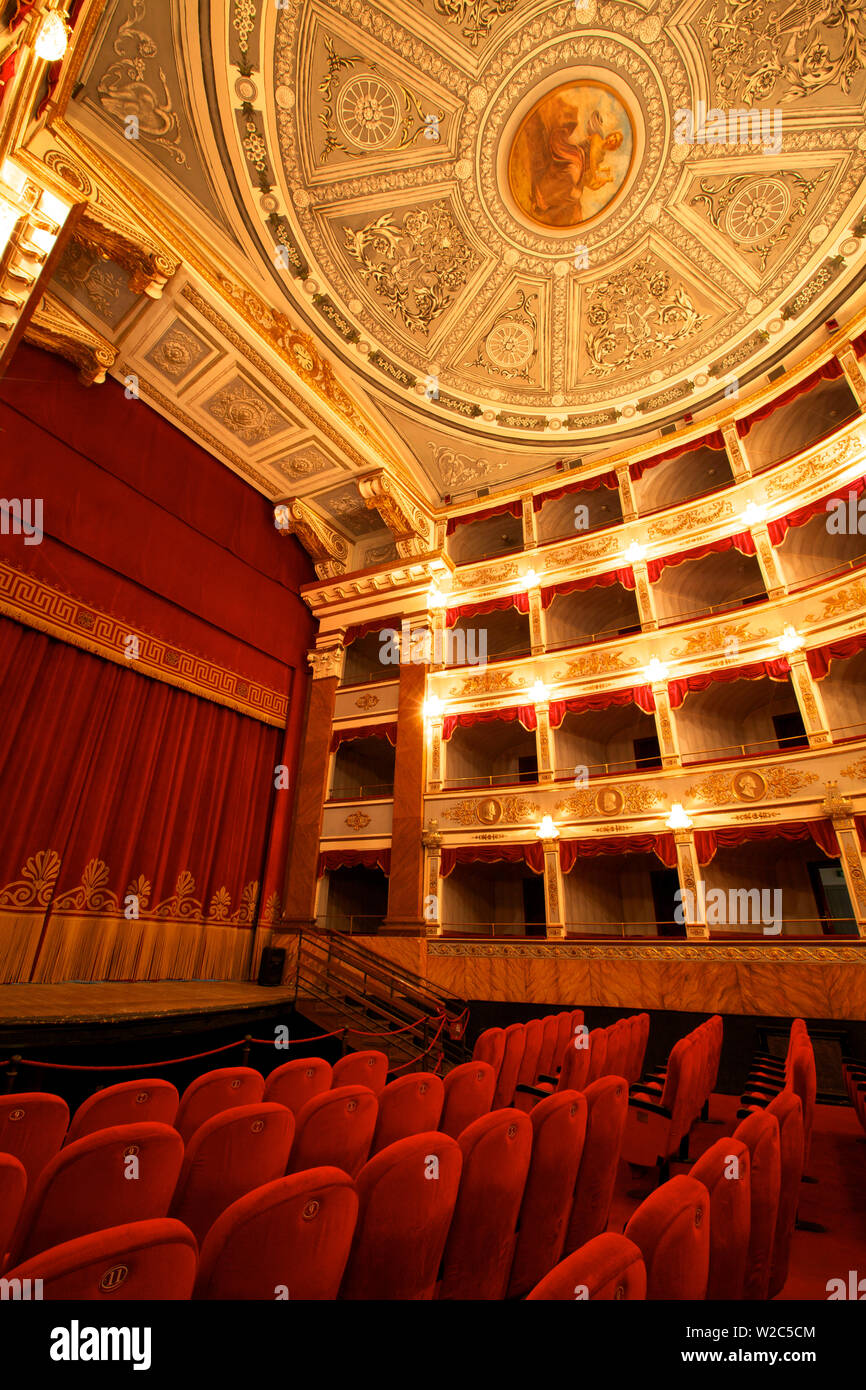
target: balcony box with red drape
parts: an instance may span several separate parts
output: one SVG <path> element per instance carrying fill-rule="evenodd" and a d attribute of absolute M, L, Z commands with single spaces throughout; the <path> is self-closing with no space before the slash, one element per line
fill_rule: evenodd
<path fill-rule="evenodd" d="M 497 611 L 503 611 L 513 607 L 520 613 L 529 614 L 529 597 L 527 592 L 523 591 L 512 595 L 475 603 L 466 604 L 446 610 L 445 625 L 450 628 L 456 624 L 460 619 L 473 617 Z"/>
<path fill-rule="evenodd" d="M 399 633 L 401 629 L 401 618 L 396 616 L 368 620 L 362 623 L 350 625 L 346 628 L 343 643 L 344 647 L 348 646 L 373 632 L 392 631 Z"/>
<path fill-rule="evenodd" d="M 538 513 L 546 502 L 560 499 L 564 496 L 585 491 L 594 491 L 601 487 L 609 489 L 617 489 L 618 483 L 616 472 L 611 471 L 596 476 L 569 483 L 533 496 L 533 510 Z"/>
<path fill-rule="evenodd" d="M 620 690 L 607 691 L 592 695 L 551 701 L 549 705 L 549 720 L 551 728 L 559 728 L 567 714 L 583 714 L 589 712 L 598 712 L 607 708 L 635 703 L 644 713 L 650 714 L 655 711 L 655 701 L 651 685 L 647 684 Z"/>
<path fill-rule="evenodd" d="M 708 448 L 715 451 L 719 451 L 725 449 L 725 442 L 721 431 L 717 430 L 701 438 L 671 448 L 648 459 L 629 464 L 629 476 L 632 481 L 638 481 L 647 470 L 690 452 L 694 452 L 702 448 Z"/>
<path fill-rule="evenodd" d="M 397 721 L 384 723 L 377 723 L 340 728 L 333 731 L 331 742 L 331 752 L 336 751 L 342 743 L 362 739 L 374 737 L 386 738 L 395 747 L 397 740 Z"/>
<path fill-rule="evenodd" d="M 786 681 L 790 674 L 790 666 L 786 657 L 774 659 L 733 668 L 721 668 L 695 674 L 668 682 L 668 694 L 671 708 L 678 708 L 683 704 L 687 694 L 705 690 L 715 683 L 733 683 L 740 680 L 754 680 L 766 678 L 776 681 Z"/>
<path fill-rule="evenodd" d="M 781 544 L 790 528 L 803 526 L 816 515 L 824 513 L 829 514 L 833 503 L 841 502 L 847 507 L 849 494 L 859 497 L 866 487 L 866 476 L 852 481 L 846 488 L 844 494 L 837 492 L 815 500 L 784 516 L 767 522 L 767 528 L 770 541 L 775 546 Z"/>
<path fill-rule="evenodd" d="M 579 858 L 600 856 L 625 855 L 640 853 L 653 853 L 668 867 L 675 867 L 677 862 L 675 837 L 672 833 L 653 833 L 578 839 L 561 839 L 559 843 L 560 863 L 563 873 L 570 872 Z"/>
<path fill-rule="evenodd" d="M 440 876 L 444 878 L 449 876 L 457 864 L 508 862 L 509 863 L 526 863 L 533 873 L 541 875 L 544 871 L 544 849 L 541 841 L 537 839 L 528 843 L 516 844 L 481 845 L 474 844 L 442 848 L 440 859 Z"/>
<path fill-rule="evenodd" d="M 390 873 L 390 849 L 385 847 L 377 849 L 359 850 L 346 848 L 320 852 L 318 864 L 318 877 L 322 877 L 327 872 L 345 867 L 379 868 L 387 877 Z"/>
<path fill-rule="evenodd" d="M 651 559 L 647 563 L 648 578 L 651 583 L 656 583 L 666 567 L 678 565 L 688 561 L 700 559 L 713 552 L 723 552 L 734 548 L 744 555 L 756 555 L 756 546 L 750 532 L 746 531 L 679 552 Z"/>
<path fill-rule="evenodd" d="M 836 380 L 843 374 L 842 366 L 836 358 L 832 358 L 798 383 L 766 403 L 743 419 L 738 419 L 736 423 L 737 434 L 741 438 L 746 437 L 756 423 L 767 418 L 780 408 L 788 404 L 801 395 L 811 390 L 822 380 Z"/>
<path fill-rule="evenodd" d="M 563 582 L 546 587 L 541 590 L 542 607 L 547 610 L 558 596 L 586 590 L 595 587 L 609 587 L 617 583 L 630 590 L 634 590 L 636 586 L 632 567 L 624 567 L 615 570 L 591 575 L 583 578 Z"/>
<path fill-rule="evenodd" d="M 517 720 L 528 732 L 537 728 L 537 713 L 534 705 L 523 705 L 514 707 L 480 712 L 474 711 L 443 717 L 442 739 L 448 741 L 457 727 L 470 727 L 475 724 L 495 721 L 510 722 Z"/>
<path fill-rule="evenodd" d="M 446 529 L 446 536 L 452 535 L 457 528 L 466 524 L 483 521 L 501 515 L 510 515 L 516 519 L 520 518 L 522 510 L 520 499 L 509 502 L 498 504 L 476 512 L 463 514 L 449 518 Z"/>
<path fill-rule="evenodd" d="M 829 857 L 839 857 L 839 848 L 834 826 L 828 818 L 807 821 L 761 825 L 730 826 L 709 830 L 695 830 L 694 835 L 698 863 L 703 866 L 711 862 L 718 849 L 731 848 L 752 841 L 770 841 L 779 838 L 791 841 L 811 840 Z"/>
<path fill-rule="evenodd" d="M 847 659 L 857 654 L 866 647 L 866 633 L 861 633 L 846 639 L 808 650 L 806 654 L 808 666 L 813 677 L 818 680 L 824 679 L 828 673 L 832 661 Z"/>

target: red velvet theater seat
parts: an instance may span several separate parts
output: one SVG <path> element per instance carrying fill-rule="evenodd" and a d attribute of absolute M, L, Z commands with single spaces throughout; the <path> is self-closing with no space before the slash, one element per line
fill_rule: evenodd
<path fill-rule="evenodd" d="M 642 1300 L 646 1298 L 647 1278 L 641 1251 L 632 1241 L 620 1234 L 606 1233 L 598 1236 L 570 1255 L 546 1275 L 527 1296 L 527 1301 Z"/>
<path fill-rule="evenodd" d="M 516 1087 L 525 1086 L 533 1086 L 541 1069 L 539 1065 L 544 1041 L 544 1023 L 539 1019 L 528 1021 L 524 1026 L 524 1047 L 517 1075 Z M 531 1097 L 514 1089 L 513 1104 L 515 1108 L 529 1110 L 534 1102 Z"/>
<path fill-rule="evenodd" d="M 512 1024 L 504 1030 L 504 1052 L 501 1066 L 499 1071 L 493 1105 L 494 1109 L 512 1105 L 526 1041 L 525 1028 L 523 1024 Z"/>
<path fill-rule="evenodd" d="M 253 1189 L 281 1177 L 285 1171 L 295 1131 L 295 1117 L 285 1107 L 264 1102 L 257 1105 L 239 1107 L 212 1117 L 198 1128 L 187 1145 L 180 1175 L 169 1215 L 189 1226 L 200 1243 L 216 1219 L 230 1204 Z"/>
<path fill-rule="evenodd" d="M 373 1050 L 348 1053 L 334 1064 L 332 1076 L 332 1089 L 352 1085 L 363 1085 L 378 1095 L 386 1086 L 389 1060 L 384 1052 Z"/>
<path fill-rule="evenodd" d="M 441 1133 L 428 1133 L 403 1139 L 373 1157 L 363 1168 L 356 1183 L 360 1203 L 358 1221 L 340 1297 L 351 1300 L 431 1300 L 457 1197 L 462 1165 L 462 1153 L 458 1142 Z"/>
<path fill-rule="evenodd" d="M 552 1014 L 545 1017 L 542 1021 L 542 1045 L 536 1063 L 535 1078 L 540 1074 L 553 1074 L 554 1070 L 558 1064 L 559 1042 L 560 1034 L 567 1025 L 562 1023 L 563 1018 L 568 1017 L 561 1014 Z"/>
<path fill-rule="evenodd" d="M 122 1225 L 94 1232 L 47 1249 L 9 1272 L 5 1278 L 43 1280 L 42 1298 L 46 1301 L 86 1301 L 189 1300 L 196 1275 L 197 1249 L 195 1238 L 187 1228 L 175 1220 L 162 1218 Z"/>
<path fill-rule="evenodd" d="M 174 1126 L 179 1104 L 179 1094 L 174 1085 L 162 1079 L 142 1079 L 123 1082 L 101 1090 L 84 1100 L 74 1114 L 64 1141 L 68 1144 L 100 1129 L 118 1125 L 149 1121 Z"/>
<path fill-rule="evenodd" d="M 767 1300 L 772 1264 L 781 1187 L 781 1161 L 779 1124 L 776 1116 L 760 1110 L 752 1113 L 740 1123 L 733 1135 L 747 1145 L 750 1153 L 751 1211 L 749 1252 L 743 1294 L 745 1300 Z"/>
<path fill-rule="evenodd" d="M 805 1140 L 800 1097 L 791 1089 L 786 1089 L 769 1104 L 766 1113 L 775 1115 L 779 1125 L 780 1137 L 780 1193 L 768 1291 L 768 1297 L 773 1298 L 782 1290 L 787 1280 L 791 1246 L 795 1229 L 800 1187 L 804 1165 Z"/>
<path fill-rule="evenodd" d="M 528 1117 L 517 1109 L 503 1108 L 482 1116 L 464 1130 L 459 1139 L 463 1160 L 459 1192 L 442 1263 L 437 1297 L 450 1300 L 501 1300 L 505 1295 L 515 1246 L 518 1221 L 532 1150 L 532 1125 Z"/>
<path fill-rule="evenodd" d="M 358 1201 L 353 1182 L 346 1173 L 331 1167 L 320 1167 L 277 1179 L 242 1196 L 221 1213 L 203 1241 L 194 1295 L 195 1299 L 272 1301 L 280 1297 L 295 1301 L 336 1299 L 348 1257 L 357 1217 Z"/>
<path fill-rule="evenodd" d="M 678 1176 L 660 1186 L 639 1206 L 626 1226 L 625 1235 L 641 1250 L 647 1274 L 647 1299 L 657 1301 L 704 1300 L 708 1281 L 710 1245 L 710 1199 L 706 1188 L 691 1177 Z"/>
<path fill-rule="evenodd" d="M 370 1152 L 371 1156 L 400 1139 L 438 1128 L 444 1100 L 444 1086 L 440 1077 L 431 1072 L 416 1072 L 398 1078 L 386 1085 L 379 1095 L 379 1111 Z"/>
<path fill-rule="evenodd" d="M 12 1155 L 0 1153 L 0 1272 L 2 1270 L 6 1254 L 10 1248 L 15 1231 L 23 1209 L 27 1187 L 27 1176 L 22 1163 Z"/>
<path fill-rule="evenodd" d="M 751 1204 L 750 1157 L 748 1147 L 740 1140 L 729 1137 L 720 1139 L 706 1151 L 690 1170 L 690 1176 L 706 1186 L 710 1199 L 710 1266 L 706 1298 L 710 1300 L 742 1300 L 750 1238 Z"/>
<path fill-rule="evenodd" d="M 590 1064 L 587 1079 L 587 1084 L 591 1083 L 607 1073 L 608 1034 L 606 1029 L 597 1028 L 590 1031 L 589 1038 Z"/>
<path fill-rule="evenodd" d="M 444 1077 L 444 1103 L 439 1125 L 439 1130 L 457 1139 L 465 1128 L 483 1115 L 490 1113 L 496 1082 L 495 1072 L 489 1063 L 474 1061 L 457 1066 Z"/>
<path fill-rule="evenodd" d="M 628 1111 L 628 1088 L 623 1077 L 605 1076 L 587 1086 L 583 1093 L 588 1107 L 586 1135 L 572 1201 L 564 1247 L 567 1254 L 607 1230 Z"/>
<path fill-rule="evenodd" d="M 25 1169 L 31 1190 L 48 1161 L 60 1150 L 69 1122 L 69 1110 L 65 1101 L 59 1097 L 48 1093 L 32 1092 L 0 1097 L 0 1152 L 10 1153 L 21 1161 Z"/>
<path fill-rule="evenodd" d="M 472 1061 L 483 1061 L 491 1065 L 497 1080 L 503 1059 L 505 1046 L 505 1034 L 503 1028 L 496 1027 L 486 1030 L 480 1034 L 475 1043 L 472 1057 Z"/>
<path fill-rule="evenodd" d="M 175 1122 L 175 1127 L 186 1143 L 199 1126 L 214 1115 L 234 1107 L 260 1103 L 264 1092 L 264 1077 L 257 1071 L 243 1066 L 213 1070 L 193 1080 L 183 1093 Z"/>
<path fill-rule="evenodd" d="M 333 1166 L 354 1177 L 366 1162 L 375 1129 L 378 1110 L 378 1099 L 368 1087 L 346 1085 L 315 1096 L 303 1106 L 297 1117 L 295 1138 L 287 1171 L 294 1173 L 309 1168 Z"/>
<path fill-rule="evenodd" d="M 319 1058 L 306 1058 L 290 1061 L 274 1069 L 267 1078 L 263 1097 L 265 1101 L 283 1105 L 297 1115 L 308 1100 L 330 1089 L 332 1082 L 332 1068 L 328 1062 Z"/>
<path fill-rule="evenodd" d="M 587 1104 L 583 1095 L 575 1091 L 559 1091 L 536 1104 L 531 1113 L 533 1140 L 530 1168 L 520 1212 L 520 1227 L 508 1287 L 507 1297 L 519 1297 L 529 1292 L 542 1276 L 556 1264 L 562 1255 L 576 1180 L 582 1157 L 587 1121 Z"/>
<path fill-rule="evenodd" d="M 13 1258 L 20 1263 L 53 1246 L 98 1230 L 166 1216 L 183 1160 L 183 1142 L 177 1131 L 162 1124 L 146 1122 L 137 1125 L 117 1126 L 88 1135 L 63 1149 L 47 1164 L 28 1199 L 14 1245 Z M 137 1177 L 126 1176 L 137 1171 Z"/>

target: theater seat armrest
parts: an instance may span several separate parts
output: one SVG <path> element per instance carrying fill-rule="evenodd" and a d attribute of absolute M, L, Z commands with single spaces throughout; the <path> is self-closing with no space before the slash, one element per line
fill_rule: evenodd
<path fill-rule="evenodd" d="M 741 1102 L 751 1109 L 764 1109 L 770 1103 L 771 1097 L 757 1093 L 748 1092 L 741 1095 Z"/>
<path fill-rule="evenodd" d="M 776 1084 L 749 1077 L 748 1084 L 749 1089 L 760 1092 L 764 1092 L 771 1096 L 778 1094 L 784 1087 L 782 1083 Z"/>
<path fill-rule="evenodd" d="M 666 1118 L 672 1118 L 672 1111 L 666 1107 L 656 1103 L 639 1099 L 630 1095 L 628 1103 L 630 1108 L 641 1110 Z"/>
<path fill-rule="evenodd" d="M 543 1082 L 554 1085 L 554 1086 L 558 1084 L 559 1078 L 558 1076 L 545 1074 L 540 1074 L 536 1078 L 537 1082 Z"/>
<path fill-rule="evenodd" d="M 541 1098 L 546 1098 L 549 1094 L 548 1092 L 538 1088 L 521 1083 L 515 1087 L 515 1094 L 520 1093 L 529 1094 Z"/>

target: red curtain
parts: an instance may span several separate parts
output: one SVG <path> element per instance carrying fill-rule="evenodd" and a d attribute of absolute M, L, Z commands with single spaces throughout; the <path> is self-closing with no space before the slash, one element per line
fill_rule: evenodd
<path fill-rule="evenodd" d="M 563 873 L 570 872 L 579 857 L 591 857 L 601 855 L 617 855 L 641 853 L 654 853 L 668 867 L 674 867 L 677 862 L 675 838 L 672 833 L 641 834 L 580 839 L 559 840 L 560 862 Z"/>
<path fill-rule="evenodd" d="M 866 332 L 865 332 L 852 339 L 852 345 L 858 358 L 864 355 L 866 351 Z"/>
<path fill-rule="evenodd" d="M 357 867 L 380 868 L 386 875 L 390 875 L 390 848 L 363 850 L 346 849 L 328 850 L 320 854 L 318 864 L 318 876 L 322 877 L 325 872 L 345 867 Z"/>
<path fill-rule="evenodd" d="M 531 842 L 520 844 L 480 845 L 475 844 L 442 848 L 440 860 L 440 876 L 444 878 L 449 876 L 457 864 L 504 862 L 514 863 L 525 862 L 533 873 L 540 874 L 544 873 L 544 855 L 543 844 L 539 839 Z"/>
<path fill-rule="evenodd" d="M 459 527 L 465 524 L 477 522 L 500 515 L 509 515 L 517 519 L 521 516 L 522 510 L 520 499 L 511 502 L 499 504 L 477 512 L 462 514 L 448 519 L 446 530 L 446 535 L 450 536 Z"/>
<path fill-rule="evenodd" d="M 823 379 L 835 380 L 843 374 L 843 370 L 838 360 L 834 356 L 815 371 L 798 383 L 766 403 L 744 419 L 737 419 L 736 424 L 737 433 L 740 438 L 746 437 L 755 424 L 771 415 L 780 408 L 788 404 L 801 395 L 811 390 Z"/>
<path fill-rule="evenodd" d="M 855 655 L 866 647 L 866 632 L 846 639 L 820 647 L 808 650 L 806 654 L 808 663 L 812 676 L 819 681 L 827 676 L 832 661 L 848 658 Z"/>
<path fill-rule="evenodd" d="M 749 841 L 770 841 L 777 838 L 793 841 L 807 840 L 811 838 L 828 857 L 839 857 L 839 848 L 835 830 L 830 819 L 822 819 L 784 824 L 732 826 L 711 830 L 695 830 L 695 845 L 697 858 L 700 865 L 706 865 L 714 858 L 717 849 L 734 847 Z"/>
<path fill-rule="evenodd" d="M 392 630 L 400 633 L 402 620 L 399 616 L 369 620 L 360 624 L 349 625 L 346 630 L 343 645 L 347 646 L 374 631 Z"/>
<path fill-rule="evenodd" d="M 546 502 L 557 500 L 563 496 L 586 491 L 592 491 L 602 487 L 615 490 L 618 486 L 617 476 L 615 470 L 610 472 L 567 484 L 545 492 L 535 494 L 533 498 L 533 511 L 538 512 Z"/>
<path fill-rule="evenodd" d="M 462 618 L 476 616 L 496 611 L 504 611 L 511 607 L 524 614 L 529 613 L 529 598 L 527 593 L 523 591 L 512 595 L 472 604 L 468 604 L 446 609 L 445 623 L 446 627 L 452 627 Z"/>
<path fill-rule="evenodd" d="M 578 714 L 597 712 L 610 707 L 633 703 L 646 713 L 653 713 L 655 709 L 655 701 L 651 685 L 647 684 L 621 690 L 606 691 L 595 695 L 551 701 L 549 707 L 549 719 L 551 728 L 558 728 L 568 713 Z"/>
<path fill-rule="evenodd" d="M 790 673 L 790 666 L 787 658 L 781 657 L 776 659 L 754 663 L 740 667 L 716 669 L 669 681 L 668 686 L 668 696 L 672 708 L 679 708 L 683 703 L 688 693 L 706 690 L 713 682 L 732 683 L 739 680 L 752 680 L 766 678 L 778 681 L 787 680 Z"/>
<path fill-rule="evenodd" d="M 4 737 L 0 749 L 0 803 L 9 808 L 0 845 L 0 938 L 7 979 L 46 982 L 74 979 L 247 978 L 284 732 L 10 621 L 0 618 L 0 683 Z"/>
<path fill-rule="evenodd" d="M 352 726 L 333 730 L 331 742 L 331 752 L 336 751 L 343 742 L 372 737 L 385 737 L 395 747 L 397 740 L 397 721 L 373 724 Z"/>
<path fill-rule="evenodd" d="M 767 529 L 771 543 L 775 546 L 780 544 L 790 528 L 804 525 L 814 516 L 828 511 L 831 503 L 837 501 L 847 502 L 847 498 L 835 493 L 811 502 L 791 513 L 767 523 Z M 854 481 L 848 485 L 846 492 L 859 496 L 866 487 L 866 476 Z"/>
<path fill-rule="evenodd" d="M 754 555 L 757 549 L 750 532 L 746 531 L 722 538 L 716 541 L 697 546 L 687 550 L 649 560 L 647 564 L 648 578 L 651 583 L 657 582 L 666 567 L 678 565 L 687 561 L 699 559 L 713 552 L 723 552 L 733 548 L 746 555 Z"/>
<path fill-rule="evenodd" d="M 457 727 L 470 727 L 474 724 L 495 721 L 511 722 L 517 719 L 527 731 L 533 731 L 537 726 L 537 713 L 534 705 L 523 705 L 482 712 L 470 712 L 454 715 L 446 715 L 443 720 L 442 739 L 448 741 Z"/>
<path fill-rule="evenodd" d="M 632 481 L 638 481 L 647 470 L 660 464 L 701 448 L 708 448 L 716 451 L 725 449 L 725 443 L 723 435 L 719 429 L 704 437 L 674 447 L 651 458 L 634 463 L 629 466 L 629 475 Z"/>
<path fill-rule="evenodd" d="M 548 609 L 557 596 L 587 590 L 593 587 L 608 587 L 617 583 L 630 590 L 635 590 L 634 572 L 630 566 L 552 585 L 541 590 L 541 602 L 544 609 Z"/>

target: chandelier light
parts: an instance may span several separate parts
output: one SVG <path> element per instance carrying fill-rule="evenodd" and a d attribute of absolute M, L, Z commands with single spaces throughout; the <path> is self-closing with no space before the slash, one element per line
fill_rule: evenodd
<path fill-rule="evenodd" d="M 437 585 L 433 584 L 428 591 L 427 596 L 427 603 L 428 609 L 440 609 L 445 607 L 447 603 L 447 599 Z"/>
<path fill-rule="evenodd" d="M 644 678 L 646 682 L 652 684 L 667 680 L 669 675 L 669 667 L 654 656 L 644 670 Z"/>
<path fill-rule="evenodd" d="M 282 504 L 274 507 L 274 523 L 276 528 L 281 531 L 288 530 L 290 519 L 289 509 L 286 505 Z"/>
<path fill-rule="evenodd" d="M 760 505 L 750 501 L 741 515 L 745 525 L 749 527 L 762 523 L 766 520 L 766 508 Z"/>
<path fill-rule="evenodd" d="M 549 839 L 553 840 L 559 838 L 559 831 L 548 813 L 542 819 L 537 829 L 536 833 L 538 838 L 544 840 Z"/>
<path fill-rule="evenodd" d="M 530 699 L 534 704 L 545 703 L 549 697 L 549 692 L 547 687 L 540 680 L 536 680 L 529 693 Z"/>
<path fill-rule="evenodd" d="M 424 702 L 423 711 L 425 719 L 432 719 L 440 717 L 444 710 L 444 704 L 440 697 L 434 694 L 427 697 Z"/>
<path fill-rule="evenodd" d="M 636 541 L 632 541 L 625 552 L 625 558 L 630 563 L 642 561 L 646 553 L 645 547 Z"/>
<path fill-rule="evenodd" d="M 540 582 L 540 577 L 534 569 L 529 569 L 523 576 L 523 583 L 527 589 L 537 587 Z"/>
<path fill-rule="evenodd" d="M 36 56 L 46 62 L 57 62 L 65 56 L 69 43 L 70 31 L 63 17 L 56 12 L 52 11 L 45 14 L 38 31 L 34 45 Z"/>
<path fill-rule="evenodd" d="M 669 829 L 674 830 L 683 830 L 690 829 L 693 823 L 681 803 L 673 803 L 671 813 L 666 822 Z"/>
<path fill-rule="evenodd" d="M 803 638 L 792 625 L 787 625 L 780 636 L 777 640 L 778 650 L 785 655 L 791 654 L 799 650 L 803 647 Z"/>

